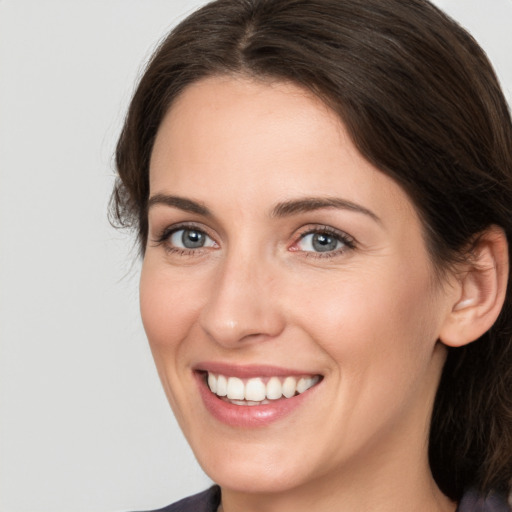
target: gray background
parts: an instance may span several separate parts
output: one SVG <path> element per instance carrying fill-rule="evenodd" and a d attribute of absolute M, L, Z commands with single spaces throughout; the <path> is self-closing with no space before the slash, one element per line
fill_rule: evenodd
<path fill-rule="evenodd" d="M 129 237 L 111 229 L 106 219 L 106 207 L 113 179 L 112 151 L 136 79 L 150 51 L 171 26 L 204 1 L 183 0 L 0 0 L 0 511 L 5 512 L 108 512 L 159 507 L 207 486 L 209 482 L 195 462 L 169 410 L 156 375 L 139 318 L 137 296 L 139 263 Z M 440 0 L 435 2 L 466 26 L 486 49 L 498 71 L 509 101 L 512 97 L 512 0 Z"/>

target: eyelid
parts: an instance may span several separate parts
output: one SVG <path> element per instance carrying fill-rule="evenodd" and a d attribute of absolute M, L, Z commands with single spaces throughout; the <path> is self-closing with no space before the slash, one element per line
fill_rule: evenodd
<path fill-rule="evenodd" d="M 171 232 L 167 239 L 169 245 L 177 249 L 190 250 L 199 250 L 213 247 L 217 244 L 215 242 L 208 234 L 201 230 L 197 229 L 183 228 L 179 228 Z M 183 247 L 180 245 L 185 244 L 184 237 L 187 232 L 189 237 L 191 232 L 192 233 L 200 234 L 201 238 L 200 243 L 204 244 L 196 247 L 186 247 L 186 245 Z M 178 236 L 181 232 L 181 241 L 179 236 Z"/>
<path fill-rule="evenodd" d="M 293 252 L 302 253 L 304 256 L 322 258 L 334 257 L 348 252 L 356 248 L 357 242 L 355 238 L 344 231 L 333 227 L 329 225 L 314 225 L 310 224 L 302 227 L 298 232 L 288 250 Z M 216 236 L 212 234 L 210 229 L 201 223 L 187 221 L 165 226 L 163 229 L 159 230 L 153 240 L 154 246 L 166 245 L 166 250 L 170 252 L 179 252 L 184 255 L 190 254 L 194 254 L 198 255 L 202 251 L 220 247 Z M 197 248 L 186 248 L 173 246 L 167 243 L 172 235 L 178 231 L 187 229 L 199 231 L 203 233 L 214 242 L 215 247 L 209 246 L 205 246 Z M 326 234 L 335 238 L 343 244 L 343 247 L 329 251 L 322 252 L 318 251 L 305 251 L 296 247 L 299 242 L 305 237 L 311 234 Z"/>
<path fill-rule="evenodd" d="M 293 243 L 289 250 L 302 253 L 306 256 L 311 257 L 334 257 L 343 254 L 356 248 L 357 243 L 355 238 L 344 231 L 338 229 L 328 225 L 308 225 L 300 229 L 297 237 Z M 335 238 L 343 244 L 343 247 L 330 251 L 321 252 L 311 251 L 304 251 L 295 247 L 302 239 L 311 234 L 326 234 Z"/>
<path fill-rule="evenodd" d="M 173 234 L 181 230 L 194 230 L 203 233 L 214 242 L 217 247 L 218 243 L 215 236 L 211 234 L 210 230 L 200 223 L 190 222 L 180 222 L 175 224 L 165 226 L 163 229 L 158 230 L 156 235 L 152 240 L 155 247 L 163 244 L 167 245 L 166 249 L 171 252 L 176 251 L 183 253 L 197 253 L 202 250 L 213 248 L 210 246 L 202 247 L 191 249 L 193 248 L 186 248 L 171 246 L 168 242 Z"/>

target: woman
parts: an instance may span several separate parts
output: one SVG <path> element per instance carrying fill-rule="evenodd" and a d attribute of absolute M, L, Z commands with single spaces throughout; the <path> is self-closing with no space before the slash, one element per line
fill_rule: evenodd
<path fill-rule="evenodd" d="M 220 0 L 197 11 L 173 30 L 154 55 L 135 93 L 117 149 L 119 180 L 112 200 L 119 223 L 136 227 L 144 260 L 140 286 L 142 318 L 163 386 L 178 421 L 203 469 L 220 486 L 165 509 L 206 511 L 301 510 L 433 511 L 508 510 L 505 498 L 512 475 L 512 315 L 509 264 L 512 229 L 512 130 L 507 106 L 485 54 L 464 30 L 424 0 Z"/>

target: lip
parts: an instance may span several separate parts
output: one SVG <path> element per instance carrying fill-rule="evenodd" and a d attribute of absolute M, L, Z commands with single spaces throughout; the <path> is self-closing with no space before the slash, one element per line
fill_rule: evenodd
<path fill-rule="evenodd" d="M 308 371 L 299 371 L 277 366 L 263 365 L 234 365 L 218 362 L 207 362 L 198 364 L 194 368 L 195 371 L 207 372 L 241 378 L 266 377 L 279 376 L 277 377 L 290 376 L 294 376 L 315 375 Z"/>
<path fill-rule="evenodd" d="M 233 366 L 220 363 L 197 364 L 194 374 L 202 400 L 208 412 L 217 420 L 232 427 L 241 428 L 255 428 L 264 427 L 282 419 L 305 404 L 308 399 L 312 398 L 321 381 L 317 384 L 303 393 L 290 398 L 283 398 L 264 405 L 240 406 L 226 402 L 210 391 L 205 378 L 205 372 L 219 373 L 228 376 L 235 376 L 241 378 L 281 376 L 288 376 L 311 375 L 311 372 L 298 371 L 272 366 Z"/>

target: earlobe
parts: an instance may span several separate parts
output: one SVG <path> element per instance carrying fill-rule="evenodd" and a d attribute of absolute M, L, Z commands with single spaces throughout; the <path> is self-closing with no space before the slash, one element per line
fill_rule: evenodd
<path fill-rule="evenodd" d="M 471 255 L 458 280 L 458 296 L 442 327 L 439 338 L 441 342 L 448 346 L 459 347 L 474 341 L 484 334 L 494 324 L 504 304 L 509 271 L 508 246 L 506 236 L 503 230 L 496 226 L 491 226 L 479 236 L 471 251 Z"/>

